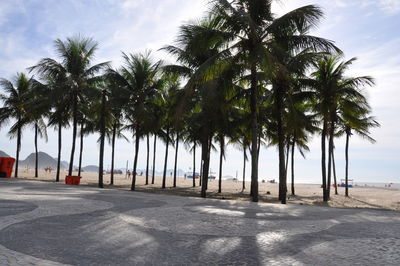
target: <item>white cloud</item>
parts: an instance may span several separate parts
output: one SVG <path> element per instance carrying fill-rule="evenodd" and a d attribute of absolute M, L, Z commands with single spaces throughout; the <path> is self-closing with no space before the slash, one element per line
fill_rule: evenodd
<path fill-rule="evenodd" d="M 143 2 L 144 4 L 145 0 L 127 0 L 122 3 L 122 7 L 128 9 L 133 9 L 139 7 Z"/>
<path fill-rule="evenodd" d="M 336 0 L 335 2 L 336 6 L 341 8 L 349 6 L 347 5 L 349 4 L 341 0 Z"/>
<path fill-rule="evenodd" d="M 380 0 L 380 5 L 382 10 L 388 14 L 392 15 L 400 13 L 400 1 L 398 0 Z"/>
<path fill-rule="evenodd" d="M 9 15 L 14 12 L 25 12 L 25 9 L 22 1 L 20 0 L 16 0 L 11 2 L 9 1 L 0 1 L 0 26 L 1 26 L 10 20 L 10 16 Z"/>

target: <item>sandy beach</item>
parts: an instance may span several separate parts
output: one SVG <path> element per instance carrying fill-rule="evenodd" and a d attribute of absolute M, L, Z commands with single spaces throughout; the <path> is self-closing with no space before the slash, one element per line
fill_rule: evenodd
<path fill-rule="evenodd" d="M 344 195 L 344 188 L 338 188 L 339 195 L 335 195 L 334 188 L 331 191 L 331 201 L 327 203 L 322 202 L 322 190 L 319 185 L 311 184 L 295 184 L 296 196 L 290 195 L 290 183 L 288 186 L 289 204 L 297 204 L 327 206 L 342 208 L 372 208 L 377 209 L 400 210 L 400 188 L 393 188 L 356 186 L 350 189 L 350 197 L 346 198 Z M 192 188 L 192 179 L 177 178 L 177 188 L 172 188 L 173 180 L 169 175 L 167 178 L 167 189 L 161 189 L 162 177 L 156 176 L 154 185 L 145 185 L 145 176 L 137 176 L 136 190 L 142 192 L 146 192 L 198 197 L 200 194 L 199 180 L 196 180 L 196 188 Z M 246 188 L 242 193 L 242 182 L 238 182 L 230 180 L 223 180 L 222 185 L 222 194 L 217 193 L 218 189 L 218 180 L 211 180 L 207 191 L 208 197 L 222 199 L 240 200 L 249 201 L 250 182 L 246 182 Z M 262 183 L 260 181 L 259 186 L 260 202 L 274 203 L 278 204 L 278 184 Z M 46 181 L 55 181 L 55 172 L 50 173 L 40 170 L 38 179 L 34 177 L 34 170 L 20 169 L 19 178 Z M 124 175 L 114 175 L 115 179 L 114 186 L 110 186 L 110 174 L 105 174 L 104 179 L 105 187 L 125 190 L 129 190 L 131 181 L 126 179 Z M 97 180 L 98 176 L 96 173 L 84 172 L 82 174 L 81 185 L 97 186 Z M 61 171 L 61 182 L 64 183 L 64 179 L 67 171 Z M 151 175 L 149 179 L 151 183 Z"/>

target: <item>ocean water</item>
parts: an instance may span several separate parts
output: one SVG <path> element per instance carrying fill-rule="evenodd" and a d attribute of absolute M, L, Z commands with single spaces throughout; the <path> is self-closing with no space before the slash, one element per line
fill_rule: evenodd
<path fill-rule="evenodd" d="M 355 182 L 354 184 L 358 186 L 362 186 L 375 187 L 389 187 L 389 186 L 393 188 L 400 188 L 400 183 L 382 183 L 366 182 Z"/>
<path fill-rule="evenodd" d="M 358 182 L 349 182 L 349 184 L 353 184 L 355 186 L 362 187 L 366 186 L 371 187 L 380 187 L 382 188 L 389 187 L 389 184 L 391 188 L 400 188 L 400 182 L 394 183 L 396 182 L 386 182 L 388 183 L 382 182 L 371 182 L 365 181 L 367 182 L 360 181 L 356 181 Z M 303 180 L 299 180 L 299 181 L 295 183 L 302 184 L 310 184 L 319 185 L 322 183 L 318 183 L 314 181 L 308 181 L 310 180 L 305 181 Z M 290 182 L 287 183 L 290 184 Z M 339 182 L 340 184 L 340 181 Z"/>

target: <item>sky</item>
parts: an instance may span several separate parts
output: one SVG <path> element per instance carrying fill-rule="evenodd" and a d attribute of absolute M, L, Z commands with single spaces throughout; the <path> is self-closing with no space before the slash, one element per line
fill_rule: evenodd
<path fill-rule="evenodd" d="M 54 47 L 54 40 L 79 35 L 92 38 L 100 43 L 95 62 L 111 61 L 114 67 L 121 65 L 121 52 L 134 53 L 152 50 L 155 59 L 162 59 L 169 63 L 173 59 L 158 50 L 165 45 L 173 44 L 180 25 L 201 18 L 207 9 L 207 0 L 65 0 L 0 0 L 0 77 L 10 79 L 18 72 L 23 72 L 44 57 L 55 58 Z M 316 4 L 323 8 L 325 14 L 318 27 L 312 34 L 335 41 L 336 45 L 344 51 L 346 60 L 353 57 L 359 58 L 348 73 L 352 76 L 374 76 L 377 85 L 365 90 L 373 109 L 373 114 L 382 126 L 372 131 L 372 136 L 378 141 L 375 145 L 356 136 L 352 137 L 350 143 L 350 171 L 349 176 L 357 182 L 389 182 L 400 183 L 400 131 L 399 122 L 400 108 L 398 103 L 400 99 L 400 0 L 281 0 L 274 3 L 273 11 L 278 16 L 307 4 Z M 320 136 L 314 136 L 305 160 L 296 152 L 296 178 L 299 182 L 321 183 L 320 156 Z M 278 155 L 275 147 L 264 147 L 261 151 L 259 165 L 259 179 L 273 179 L 278 177 Z M 235 146 L 229 146 L 223 168 L 223 176 L 237 176 L 242 179 L 243 154 Z M 132 133 L 125 132 L 130 141 L 118 140 L 116 146 L 116 168 L 125 168 L 127 160 L 131 168 L 134 153 Z M 97 135 L 85 137 L 83 165 L 98 165 Z M 15 157 L 16 139 L 10 139 L 7 133 L 10 124 L 0 127 L 0 149 Z M 39 150 L 46 152 L 55 158 L 57 153 L 57 135 L 53 128 L 48 128 L 48 142 L 39 140 Z M 22 149 L 20 158 L 24 158 L 34 151 L 32 127 L 23 131 Z M 336 155 L 338 179 L 344 178 L 344 139 L 337 139 L 336 144 Z M 178 168 L 187 171 L 191 170 L 193 156 L 180 145 Z M 65 130 L 63 138 L 62 160 L 68 161 L 72 142 L 71 130 Z M 157 148 L 156 167 L 157 171 L 162 171 L 165 147 L 159 142 Z M 144 170 L 146 161 L 146 145 L 142 141 L 139 153 L 138 168 Z M 219 162 L 218 151 L 213 151 L 211 159 L 211 172 L 218 172 Z M 109 167 L 111 150 L 107 144 L 105 160 L 105 168 Z M 170 149 L 168 168 L 173 168 L 174 149 Z M 248 162 L 246 176 L 250 178 L 250 166 Z"/>

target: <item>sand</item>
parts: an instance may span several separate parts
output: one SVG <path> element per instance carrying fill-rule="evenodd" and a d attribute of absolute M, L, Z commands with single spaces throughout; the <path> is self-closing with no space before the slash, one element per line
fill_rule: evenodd
<path fill-rule="evenodd" d="M 288 203 L 293 204 L 310 205 L 327 206 L 343 208 L 372 208 L 377 209 L 400 210 L 400 188 L 360 187 L 349 188 L 350 193 L 350 197 L 344 197 L 344 188 L 338 188 L 339 195 L 335 195 L 334 188 L 331 191 L 331 201 L 325 204 L 322 200 L 322 190 L 319 185 L 307 184 L 295 184 L 296 196 L 290 195 L 290 183 L 288 186 Z M 198 197 L 200 193 L 199 180 L 196 180 L 196 188 L 192 188 L 192 179 L 177 178 L 177 188 L 172 188 L 173 182 L 173 178 L 168 175 L 166 183 L 167 189 L 161 189 L 162 177 L 156 176 L 154 185 L 145 185 L 145 176 L 138 176 L 136 183 L 136 191 Z M 250 182 L 246 182 L 246 188 L 242 193 L 242 182 L 238 182 L 230 180 L 223 180 L 222 185 L 222 194 L 217 193 L 218 189 L 218 180 L 210 180 L 207 193 L 210 198 L 241 200 L 249 201 Z M 260 202 L 279 203 L 278 198 L 278 184 L 263 183 L 259 183 L 259 188 Z M 127 180 L 124 175 L 114 175 L 114 186 L 110 186 L 110 174 L 104 175 L 104 183 L 106 188 L 112 188 L 126 190 L 130 189 L 131 180 Z M 44 181 L 55 181 L 55 170 L 51 174 L 41 170 L 38 178 L 34 178 L 34 170 L 20 169 L 19 178 Z M 81 185 L 97 186 L 97 180 L 98 176 L 96 173 L 82 172 Z M 63 170 L 61 174 L 61 182 L 63 182 L 67 171 Z M 149 182 L 151 182 L 151 176 L 149 176 Z"/>

